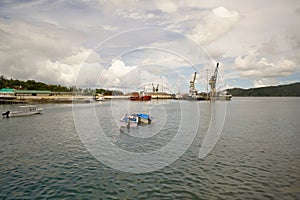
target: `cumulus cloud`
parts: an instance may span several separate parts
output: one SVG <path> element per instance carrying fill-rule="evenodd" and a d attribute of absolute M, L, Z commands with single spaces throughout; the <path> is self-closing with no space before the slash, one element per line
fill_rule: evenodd
<path fill-rule="evenodd" d="M 171 13 L 173 13 L 177 11 L 177 9 L 180 5 L 179 6 L 178 2 L 176 2 L 169 0 L 159 1 L 161 0 L 158 0 L 154 1 L 154 2 L 158 8 L 164 12 Z"/>
<path fill-rule="evenodd" d="M 103 25 L 103 29 L 109 31 L 117 31 L 119 28 L 115 26 L 105 25 Z"/>
<path fill-rule="evenodd" d="M 239 16 L 238 12 L 234 11 L 231 11 L 223 7 L 218 7 L 216 8 L 215 8 L 206 15 L 205 15 L 202 23 L 198 23 L 192 31 L 190 35 L 190 37 L 201 44 L 207 44 L 217 39 L 229 31 L 238 20 Z"/>
<path fill-rule="evenodd" d="M 255 87 L 264 87 L 269 86 L 282 84 L 283 83 L 274 78 L 263 78 L 261 79 L 257 79 L 253 81 L 254 88 Z"/>
<path fill-rule="evenodd" d="M 137 91 L 146 89 L 151 90 L 152 86 L 152 83 L 159 83 L 164 85 L 164 88 L 169 88 L 170 92 L 172 90 L 173 86 L 166 77 L 162 74 L 158 74 L 156 69 L 155 71 L 155 66 L 131 66 L 127 65 L 123 60 L 119 59 L 115 59 L 110 66 L 106 68 L 102 68 L 101 76 L 100 74 L 95 80 L 98 81 L 96 86 L 98 87 L 122 89 L 130 88 L 131 90 L 135 90 Z M 159 68 L 163 68 L 160 65 Z"/>
<path fill-rule="evenodd" d="M 188 0 L 172 1 L 159 1 L 155 0 L 147 1 L 126 0 L 100 1 L 95 0 L 70 2 L 65 0 L 56 2 L 44 1 L 5 1 L 0 4 L 0 73 L 8 77 L 23 79 L 34 79 L 49 83 L 69 85 L 76 81 L 76 76 L 80 74 L 80 85 L 91 86 L 98 84 L 96 80 L 102 73 L 105 86 L 117 85 L 121 86 L 125 80 L 132 85 L 142 83 L 148 80 L 145 75 L 158 82 L 162 79 L 173 79 L 167 76 L 168 72 L 167 67 L 177 68 L 184 76 L 191 75 L 185 61 L 166 55 L 163 51 L 149 54 L 144 57 L 137 59 L 141 54 L 122 60 L 114 60 L 108 68 L 108 63 L 114 58 L 139 47 L 156 47 L 171 50 L 184 56 L 193 63 L 207 65 L 211 58 L 216 59 L 226 66 L 226 76 L 247 78 L 252 83 L 255 79 L 258 85 L 263 78 L 274 78 L 278 77 L 295 80 L 299 79 L 298 67 L 300 60 L 299 48 L 300 44 L 298 23 L 299 9 L 293 0 L 288 3 L 264 1 L 258 2 L 245 1 L 241 4 L 229 2 L 222 6 L 218 1 L 201 2 Z M 159 27 L 188 36 L 198 43 L 199 48 L 195 47 L 195 42 L 189 44 L 185 38 L 167 31 L 152 31 L 146 28 L 142 32 L 140 28 L 149 27 Z M 95 46 L 119 31 L 120 37 L 110 39 L 97 50 L 93 50 Z M 206 47 L 209 57 L 204 57 L 201 53 L 201 47 Z M 135 32 L 128 31 L 137 28 Z"/>
<path fill-rule="evenodd" d="M 86 54 L 85 49 L 78 44 L 80 38 L 73 34 L 56 29 L 52 27 L 43 27 L 37 26 L 21 21 L 10 21 L 0 20 L 0 39 L 1 43 L 0 60 L 1 66 L 0 64 L 1 73 L 11 77 L 23 79 L 35 79 L 41 81 L 45 81 L 49 83 L 57 83 L 69 85 L 72 81 L 71 74 L 77 74 L 72 72 L 77 70 L 75 65 L 79 65 Z"/>
<path fill-rule="evenodd" d="M 133 70 L 137 67 L 135 66 L 126 66 L 124 62 L 120 60 L 117 59 L 112 62 L 111 66 L 110 66 L 103 72 L 101 80 L 102 81 L 98 84 L 101 85 L 101 84 L 108 87 L 112 87 L 121 86 L 122 84 L 124 85 L 126 84 L 122 81 L 126 75 L 127 75 Z"/>
<path fill-rule="evenodd" d="M 288 76 L 295 72 L 299 70 L 295 62 L 292 61 L 287 59 L 283 59 L 276 62 L 273 62 L 264 57 L 259 57 L 259 54 L 255 51 L 250 51 L 248 55 L 242 57 L 240 56 L 235 59 L 235 69 L 240 71 L 241 76 L 250 78 L 254 77 L 266 78 L 275 77 Z"/>

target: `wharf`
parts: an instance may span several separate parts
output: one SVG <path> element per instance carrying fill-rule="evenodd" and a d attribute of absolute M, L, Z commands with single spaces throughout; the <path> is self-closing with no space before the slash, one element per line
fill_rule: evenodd
<path fill-rule="evenodd" d="M 42 103 L 40 104 L 49 103 L 90 103 L 94 101 L 94 97 L 90 95 L 61 95 L 51 95 L 53 96 L 47 95 L 41 95 L 33 96 L 29 95 L 26 95 L 22 96 L 16 96 L 16 98 L 10 99 L 0 99 L 0 104 L 11 104 L 32 103 Z M 103 97 L 107 100 L 128 100 L 130 96 L 129 93 L 128 95 L 109 96 L 109 95 Z M 174 98 L 171 95 L 167 94 L 159 94 L 155 93 L 157 94 L 151 94 L 153 100 L 154 99 L 170 99 Z"/>
<path fill-rule="evenodd" d="M 0 104 L 9 104 L 28 103 L 89 103 L 93 101 L 93 97 L 91 96 L 80 96 L 66 95 L 56 96 L 42 95 L 40 96 L 17 96 L 17 98 L 8 100 L 6 99 L 2 99 L 0 100 Z"/>

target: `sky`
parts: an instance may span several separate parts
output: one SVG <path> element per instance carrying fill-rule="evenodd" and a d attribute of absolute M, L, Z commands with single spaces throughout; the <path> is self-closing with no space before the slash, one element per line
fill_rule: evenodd
<path fill-rule="evenodd" d="M 207 87 L 207 81 L 214 72 L 217 62 L 220 63 L 218 75 L 218 90 L 236 87 L 246 88 L 285 84 L 300 82 L 300 4 L 298 0 L 267 0 L 263 1 L 257 0 L 226 1 L 222 0 L 201 1 L 197 0 L 180 0 L 176 1 L 164 0 L 60 0 L 56 1 L 44 0 L 35 1 L 23 0 L 5 0 L 0 2 L 0 74 L 7 78 L 26 80 L 32 79 L 50 84 L 58 84 L 66 86 L 119 89 L 125 91 L 146 89 L 151 91 L 152 83 L 159 86 L 160 91 L 187 92 L 189 84 L 193 77 L 193 73 L 197 71 L 196 86 L 200 91 L 205 91 Z"/>

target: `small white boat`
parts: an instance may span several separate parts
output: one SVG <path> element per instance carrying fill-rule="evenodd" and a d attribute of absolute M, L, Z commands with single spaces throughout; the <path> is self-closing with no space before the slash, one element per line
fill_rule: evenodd
<path fill-rule="evenodd" d="M 20 110 L 9 110 L 5 112 L 2 113 L 2 116 L 7 118 L 11 117 L 15 117 L 26 116 L 37 114 L 41 114 L 43 110 L 43 108 L 38 108 L 34 105 L 27 105 L 25 106 L 19 106 Z"/>
<path fill-rule="evenodd" d="M 139 118 L 138 116 L 134 114 L 130 115 L 125 114 L 120 120 L 119 123 L 120 127 L 137 127 L 137 126 L 139 122 Z"/>
<path fill-rule="evenodd" d="M 105 101 L 105 99 L 104 95 L 100 94 L 96 94 L 95 96 L 95 100 L 98 101 Z"/>
<path fill-rule="evenodd" d="M 96 98 L 96 101 L 105 101 L 105 98 L 100 96 L 101 97 Z"/>
<path fill-rule="evenodd" d="M 101 94 L 97 94 L 95 97 L 95 100 L 98 101 L 105 101 L 105 97 Z"/>

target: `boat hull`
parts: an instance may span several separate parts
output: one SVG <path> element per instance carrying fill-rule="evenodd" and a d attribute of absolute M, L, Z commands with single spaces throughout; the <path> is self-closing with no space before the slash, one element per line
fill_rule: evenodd
<path fill-rule="evenodd" d="M 133 127 L 137 127 L 137 126 L 139 122 L 139 118 L 135 115 L 126 115 L 122 117 L 119 121 L 119 126 L 122 127 L 128 127 L 126 128 Z"/>
<path fill-rule="evenodd" d="M 185 100 L 196 101 L 202 101 L 207 100 L 206 97 L 205 97 L 201 95 L 186 95 L 188 96 L 183 96 L 184 101 Z"/>
<path fill-rule="evenodd" d="M 134 101 L 150 101 L 152 97 L 150 96 L 152 95 L 148 95 L 143 92 L 141 92 L 141 94 L 137 92 L 134 92 L 129 98 L 129 100 Z"/>
<path fill-rule="evenodd" d="M 219 100 L 230 101 L 232 97 L 232 95 L 222 95 L 224 96 L 220 96 L 210 97 L 210 100 Z"/>
<path fill-rule="evenodd" d="M 105 101 L 105 98 L 104 97 L 100 97 L 95 99 L 97 101 Z"/>
<path fill-rule="evenodd" d="M 151 96 L 146 95 L 146 96 L 137 97 L 133 96 L 129 98 L 131 101 L 150 101 L 151 100 Z"/>
<path fill-rule="evenodd" d="M 38 108 L 38 109 L 34 107 L 28 107 L 28 110 L 12 111 L 7 111 L 2 113 L 2 115 L 4 118 L 17 117 L 28 116 L 37 114 L 41 114 L 43 111 L 43 109 L 42 108 Z"/>
<path fill-rule="evenodd" d="M 137 115 L 139 120 L 139 124 L 150 124 L 152 121 L 152 117 L 150 115 L 141 113 L 137 113 L 139 114 L 135 114 Z"/>

